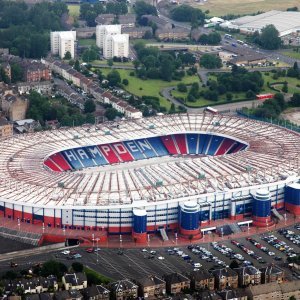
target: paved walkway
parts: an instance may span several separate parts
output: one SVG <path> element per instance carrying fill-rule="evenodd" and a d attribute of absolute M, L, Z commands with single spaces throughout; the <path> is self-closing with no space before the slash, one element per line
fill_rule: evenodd
<path fill-rule="evenodd" d="M 163 241 L 159 235 L 155 234 L 150 234 L 148 243 L 147 245 L 141 244 L 135 244 L 130 234 L 128 235 L 110 235 L 107 242 L 99 242 L 99 247 L 116 248 L 139 248 L 144 246 L 153 247 L 173 247 L 176 245 L 187 245 L 191 243 L 205 243 L 215 241 L 220 241 L 228 239 L 234 239 L 252 235 L 259 234 L 273 230 L 277 230 L 284 227 L 290 226 L 300 221 L 300 216 L 295 217 L 287 212 L 287 221 L 281 221 L 277 224 L 267 228 L 245 227 L 243 232 L 238 233 L 227 236 L 221 237 L 214 233 L 204 235 L 202 239 L 190 241 L 179 237 L 176 237 L 174 233 L 168 233 L 169 241 Z M 56 228 L 45 227 L 44 230 L 42 226 L 23 223 L 19 226 L 17 221 L 10 220 L 2 217 L 0 220 L 0 226 L 6 227 L 24 232 L 38 233 L 63 238 L 80 238 L 84 239 L 86 245 L 92 245 L 92 238 L 96 239 L 107 236 L 107 231 L 86 231 Z M 240 221 L 225 219 L 221 220 L 211 221 L 210 224 L 202 224 L 201 229 L 216 227 L 227 224 L 237 223 Z M 251 219 L 243 219 L 245 221 Z M 283 214 L 282 210 L 280 213 Z"/>

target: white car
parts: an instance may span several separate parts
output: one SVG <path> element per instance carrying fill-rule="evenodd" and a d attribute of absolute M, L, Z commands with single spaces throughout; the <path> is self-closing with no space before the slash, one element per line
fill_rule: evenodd
<path fill-rule="evenodd" d="M 142 252 L 148 252 L 148 250 L 144 248 L 143 250 L 142 248 Z"/>
<path fill-rule="evenodd" d="M 159 256 L 158 258 L 159 260 L 163 260 L 166 259 L 162 256 Z"/>
<path fill-rule="evenodd" d="M 70 251 L 68 250 L 63 250 L 65 251 L 60 252 L 65 255 L 69 255 L 70 253 Z"/>
<path fill-rule="evenodd" d="M 276 254 L 273 252 L 268 252 L 269 257 L 270 256 L 274 256 Z"/>

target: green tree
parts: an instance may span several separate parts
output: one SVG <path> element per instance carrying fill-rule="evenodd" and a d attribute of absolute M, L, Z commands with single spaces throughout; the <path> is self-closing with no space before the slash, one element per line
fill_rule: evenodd
<path fill-rule="evenodd" d="M 286 83 L 284 83 L 282 88 L 282 92 L 284 93 L 288 93 L 288 84 Z"/>
<path fill-rule="evenodd" d="M 204 23 L 205 15 L 200 9 L 194 8 L 188 5 L 180 5 L 171 10 L 171 18 L 176 21 L 183 22 L 190 22 L 194 24 L 196 23 L 198 25 L 203 25 Z"/>
<path fill-rule="evenodd" d="M 187 88 L 186 84 L 182 83 L 178 83 L 177 88 L 179 92 L 187 92 Z"/>
<path fill-rule="evenodd" d="M 74 262 L 73 264 L 72 262 L 72 268 L 74 271 L 75 272 L 83 272 L 84 267 L 82 263 L 78 262 Z"/>
<path fill-rule="evenodd" d="M 115 119 L 118 116 L 120 116 L 120 113 L 115 109 L 111 107 L 112 108 L 107 108 L 105 113 L 105 117 L 109 120 L 111 121 Z"/>
<path fill-rule="evenodd" d="M 233 98 L 233 97 L 232 93 L 228 92 L 227 94 L 226 92 L 226 99 L 227 101 L 231 101 Z"/>
<path fill-rule="evenodd" d="M 122 81 L 122 82 L 126 87 L 129 83 L 128 79 L 124 78 Z"/>
<path fill-rule="evenodd" d="M 209 69 L 214 69 L 221 68 L 222 66 L 222 62 L 220 58 L 220 57 L 217 56 L 212 54 L 204 54 L 200 59 L 200 66 Z"/>
<path fill-rule="evenodd" d="M 239 265 L 237 261 L 235 260 L 234 260 L 230 263 L 229 267 L 232 269 L 239 268 Z"/>
<path fill-rule="evenodd" d="M 113 66 L 113 59 L 108 59 L 107 62 L 108 66 L 111 66 L 109 67 Z"/>
<path fill-rule="evenodd" d="M 67 51 L 64 56 L 65 61 L 66 60 L 70 60 L 72 57 L 71 58 L 71 53 L 68 51 Z"/>
<path fill-rule="evenodd" d="M 172 114 L 176 112 L 175 104 L 173 103 L 172 102 L 170 109 L 169 108 L 169 113 Z"/>
<path fill-rule="evenodd" d="M 91 113 L 95 111 L 96 109 L 96 107 L 95 102 L 91 99 L 89 99 L 85 101 L 84 106 L 84 112 L 87 113 Z"/>
<path fill-rule="evenodd" d="M 80 65 L 79 60 L 76 60 L 74 65 L 74 69 L 79 72 L 80 72 Z"/>
<path fill-rule="evenodd" d="M 262 48 L 270 50 L 274 50 L 278 49 L 281 45 L 281 39 L 280 39 L 278 30 L 276 29 L 274 25 L 271 24 L 266 26 L 261 30 L 261 34 L 259 36 L 259 42 Z"/>
<path fill-rule="evenodd" d="M 116 70 L 112 70 L 111 72 L 107 74 L 107 79 L 109 83 L 110 86 L 116 86 L 121 83 L 121 77 L 118 71 Z"/>
<path fill-rule="evenodd" d="M 20 65 L 19 65 L 15 63 L 11 65 L 11 74 L 12 80 L 11 78 L 12 83 L 19 82 L 17 81 L 22 81 L 23 79 L 23 75 L 24 77 L 23 71 Z"/>

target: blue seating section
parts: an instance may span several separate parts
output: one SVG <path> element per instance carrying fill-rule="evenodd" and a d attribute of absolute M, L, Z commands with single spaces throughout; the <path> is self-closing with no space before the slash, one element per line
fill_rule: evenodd
<path fill-rule="evenodd" d="M 72 170 L 76 170 L 85 168 L 110 164 L 116 164 L 129 161 L 146 159 L 171 155 L 195 155 L 199 154 L 206 155 L 221 155 L 233 153 L 244 150 L 247 146 L 239 142 L 221 136 L 202 133 L 200 134 L 192 133 L 186 134 L 176 134 L 167 136 L 144 138 L 140 139 L 109 144 L 81 147 L 62 151 L 53 155 L 46 159 L 45 164 L 49 169 L 58 172 Z"/>

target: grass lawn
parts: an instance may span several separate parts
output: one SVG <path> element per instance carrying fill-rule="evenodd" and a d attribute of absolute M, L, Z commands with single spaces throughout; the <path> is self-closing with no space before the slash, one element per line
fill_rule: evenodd
<path fill-rule="evenodd" d="M 133 66 L 133 65 L 132 61 L 127 61 L 129 62 L 113 62 L 113 65 L 116 66 Z M 96 60 L 91 63 L 96 64 L 108 65 L 108 61 L 106 60 Z"/>
<path fill-rule="evenodd" d="M 69 15 L 75 18 L 75 19 L 79 17 L 80 11 L 80 6 L 75 4 L 75 6 L 73 3 L 72 5 L 68 5 Z"/>
<path fill-rule="evenodd" d="M 300 59 L 300 52 L 290 51 L 287 51 L 283 52 L 283 54 L 292 58 L 296 59 Z"/>
<path fill-rule="evenodd" d="M 96 46 L 96 40 L 94 39 L 79 39 L 78 42 L 80 46 L 94 46 L 92 45 Z"/>
<path fill-rule="evenodd" d="M 159 94 L 161 89 L 171 86 L 176 86 L 180 81 L 173 81 L 169 82 L 160 80 L 152 79 L 143 80 L 129 75 L 131 71 L 129 70 L 124 70 L 120 69 L 119 72 L 122 79 L 128 79 L 129 85 L 124 87 L 128 92 L 133 94 L 137 96 L 154 96 L 159 97 L 160 101 L 160 105 L 165 107 L 169 109 L 171 105 L 170 102 Z M 199 79 L 197 75 L 192 76 L 185 76 L 181 82 L 186 84 L 190 84 L 194 82 L 199 82 Z M 102 68 L 101 70 L 104 75 L 108 74 L 111 70 Z"/>
<path fill-rule="evenodd" d="M 223 16 L 227 14 L 244 14 L 255 13 L 259 11 L 263 11 L 265 12 L 271 10 L 281 10 L 285 11 L 289 7 L 299 6 L 299 0 L 284 0 L 286 1 L 278 0 L 242 0 L 244 1 L 238 0 L 210 0 L 200 5 L 196 3 L 190 4 L 199 8 L 203 11 L 209 10 L 211 16 Z"/>

